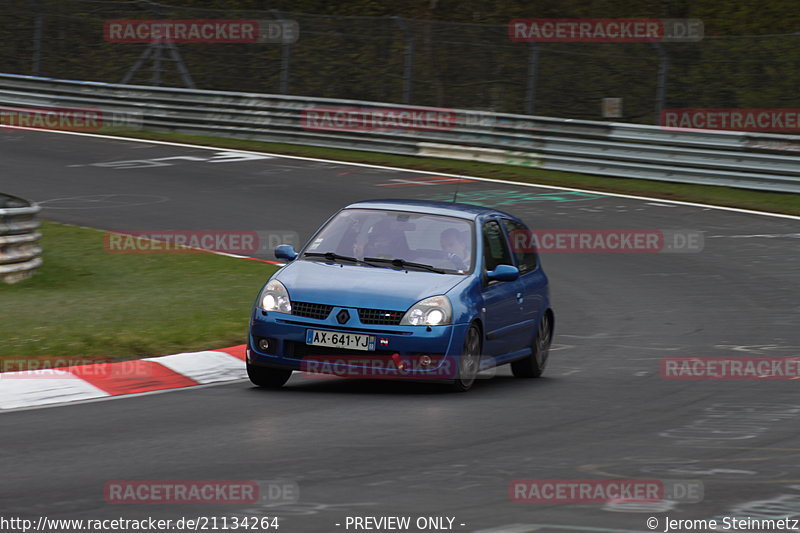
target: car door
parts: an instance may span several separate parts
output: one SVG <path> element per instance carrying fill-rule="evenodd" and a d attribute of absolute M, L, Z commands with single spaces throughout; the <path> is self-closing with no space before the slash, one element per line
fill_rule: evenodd
<path fill-rule="evenodd" d="M 545 309 L 547 294 L 547 279 L 542 268 L 540 268 L 538 255 L 534 247 L 531 232 L 526 226 L 517 221 L 503 218 L 502 222 L 507 232 L 512 254 L 515 260 L 515 265 L 520 271 L 520 282 L 523 294 L 521 309 L 524 326 L 528 329 L 529 333 L 523 346 L 527 347 L 532 342 L 536 327 L 538 318 Z"/>
<path fill-rule="evenodd" d="M 489 219 L 482 222 L 482 258 L 483 280 L 482 292 L 483 302 L 482 311 L 485 334 L 484 354 L 497 357 L 519 349 L 527 332 L 522 323 L 523 319 L 521 306 L 524 296 L 521 282 L 517 280 L 513 281 L 489 281 L 485 274 L 501 264 L 513 265 L 514 261 L 503 229 L 498 219 Z"/>

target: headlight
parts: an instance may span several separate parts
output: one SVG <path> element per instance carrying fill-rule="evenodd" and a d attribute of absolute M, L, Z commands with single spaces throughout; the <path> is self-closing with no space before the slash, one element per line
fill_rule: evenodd
<path fill-rule="evenodd" d="M 418 302 L 407 311 L 401 320 L 400 325 L 422 325 L 427 326 L 446 325 L 451 323 L 452 315 L 452 308 L 449 299 L 445 296 L 441 295 L 427 298 Z"/>
<path fill-rule="evenodd" d="M 292 309 L 288 292 L 283 284 L 276 280 L 270 280 L 260 295 L 258 304 L 260 308 L 266 311 L 275 311 L 285 313 L 291 313 Z"/>

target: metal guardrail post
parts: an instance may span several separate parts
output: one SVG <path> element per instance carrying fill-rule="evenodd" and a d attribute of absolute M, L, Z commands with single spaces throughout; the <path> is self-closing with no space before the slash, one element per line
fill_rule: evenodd
<path fill-rule="evenodd" d="M 530 43 L 529 54 L 528 68 L 525 99 L 525 111 L 529 116 L 534 114 L 536 94 L 536 89 L 538 78 L 538 63 L 540 52 L 540 48 L 538 43 L 534 42 Z"/>
<path fill-rule="evenodd" d="M 281 42 L 281 49 L 280 71 L 279 80 L 279 87 L 278 92 L 281 94 L 288 94 L 289 90 L 289 83 L 291 71 L 292 43 L 290 42 Z M 286 19 L 279 10 L 273 10 L 275 9 L 269 11 L 277 20 L 282 21 Z"/>
<path fill-rule="evenodd" d="M 651 43 L 657 51 L 660 59 L 657 81 L 657 88 L 655 112 L 655 125 L 660 124 L 661 114 L 664 109 L 666 104 L 667 84 L 670 59 L 666 50 L 660 42 Z"/>
<path fill-rule="evenodd" d="M 44 22 L 44 12 L 41 4 L 41 0 L 30 0 L 31 7 L 35 12 L 34 32 L 33 41 L 32 68 L 32 75 L 40 75 L 41 66 L 42 38 Z"/>
<path fill-rule="evenodd" d="M 38 244 L 41 235 L 37 230 L 40 224 L 35 215 L 41 210 L 39 206 L 17 197 L 0 193 L 0 281 L 10 284 L 15 283 L 32 276 L 42 263 L 40 256 L 42 251 Z"/>
<path fill-rule="evenodd" d="M 402 100 L 404 104 L 411 104 L 413 96 L 414 57 L 415 55 L 415 36 L 413 31 L 402 17 L 393 17 L 396 21 L 403 32 L 405 44 L 404 49 L 403 89 L 403 95 Z"/>

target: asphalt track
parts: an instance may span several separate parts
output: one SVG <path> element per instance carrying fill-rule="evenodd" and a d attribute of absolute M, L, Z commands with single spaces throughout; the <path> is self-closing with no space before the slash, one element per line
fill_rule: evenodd
<path fill-rule="evenodd" d="M 800 221 L 617 197 L 559 194 L 554 190 L 481 182 L 459 183 L 459 197 L 488 203 L 519 215 L 534 227 L 570 229 L 690 229 L 704 232 L 704 248 L 701 253 L 617 254 L 547 254 L 543 259 L 550 280 L 557 332 L 546 379 L 526 381 L 513 379 L 505 368 L 466 394 L 450 394 L 431 384 L 312 380 L 296 375 L 281 391 L 262 391 L 245 382 L 1 414 L 0 419 L 0 516 L 67 518 L 219 516 L 280 516 L 280 533 L 344 531 L 345 516 L 453 516 L 456 531 L 647 531 L 647 517 L 680 519 L 744 516 L 800 517 L 800 381 L 673 381 L 660 378 L 659 361 L 666 356 L 800 356 Z M 0 139 L 0 190 L 42 203 L 44 218 L 112 230 L 171 229 L 296 231 L 302 240 L 337 208 L 354 200 L 387 197 L 431 198 L 452 195 L 455 184 L 405 184 L 394 180 L 419 180 L 427 175 L 278 157 L 211 164 L 209 150 L 40 132 L 6 131 Z M 297 503 L 266 505 L 114 505 L 104 502 L 103 487 L 110 480 L 291 480 L 301 487 Z M 512 479 L 619 479 L 700 480 L 704 486 L 703 501 L 695 503 L 512 503 L 507 492 Z M 150 161 L 119 169 L 107 163 L 129 160 Z M 52 309 L 48 320 L 58 320 L 58 309 Z"/>

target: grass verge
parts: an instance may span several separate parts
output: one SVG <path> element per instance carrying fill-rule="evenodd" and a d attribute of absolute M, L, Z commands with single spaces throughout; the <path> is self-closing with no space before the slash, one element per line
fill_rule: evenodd
<path fill-rule="evenodd" d="M 386 154 L 371 152 L 254 141 L 247 140 L 168 133 L 135 131 L 116 133 L 127 137 L 168 141 L 245 150 L 399 167 L 436 173 L 447 173 L 460 174 L 534 184 L 540 184 L 643 196 L 795 215 L 800 215 L 800 194 L 758 191 L 726 187 L 686 184 L 634 179 L 605 177 L 566 172 L 548 171 L 535 168 L 466 161 Z"/>
<path fill-rule="evenodd" d="M 0 284 L 0 362 L 40 355 L 61 357 L 74 356 L 100 356 L 119 360 L 232 346 L 245 343 L 250 308 L 261 286 L 277 267 L 265 263 L 226 257 L 208 253 L 154 254 L 111 254 L 104 251 L 102 231 L 44 221 L 42 228 L 43 266 L 32 278 L 13 285 Z"/>

